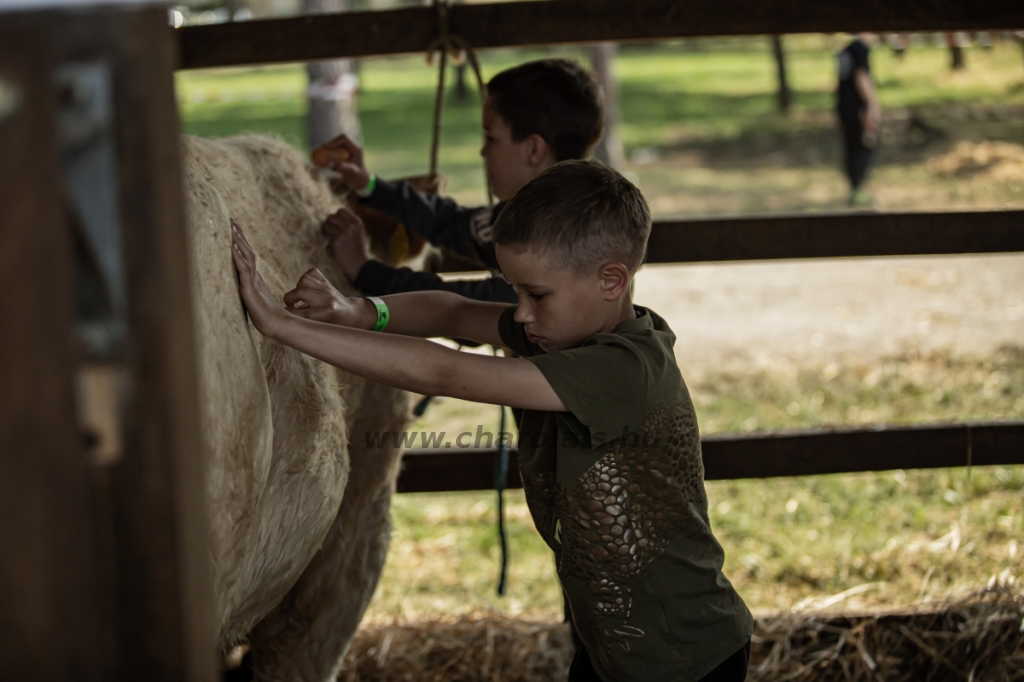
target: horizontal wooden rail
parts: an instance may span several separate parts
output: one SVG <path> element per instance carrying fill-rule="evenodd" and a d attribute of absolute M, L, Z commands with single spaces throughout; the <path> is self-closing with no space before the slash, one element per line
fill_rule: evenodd
<path fill-rule="evenodd" d="M 935 255 L 1024 252 L 1024 210 L 1000 210 L 947 213 L 844 213 L 738 217 L 654 222 L 648 248 L 647 263 L 678 263 L 845 257 Z M 467 259 L 445 257 L 438 270 L 442 272 L 467 272 L 480 269 Z"/>
<path fill-rule="evenodd" d="M 648 248 L 648 262 L 655 263 L 844 257 L 921 255 L 1010 252 L 1024 251 L 1024 210 L 1004 211 L 940 213 L 848 213 L 746 217 L 682 221 L 659 221 L 654 225 Z"/>
<path fill-rule="evenodd" d="M 802 0 L 630 0 L 547 0 L 543 1 L 456 5 L 449 12 L 449 30 L 476 48 L 516 47 L 584 42 L 657 40 L 686 37 L 826 32 L 894 31 L 899 32 L 1004 29 L 1024 29 L 1024 13 L 1018 0 L 866 0 L 856 4 Z M 440 33 L 435 9 L 423 7 L 383 11 L 331 14 L 178 28 L 182 69 L 424 52 Z"/>
<path fill-rule="evenodd" d="M 779 432 L 747 436 L 709 436 L 702 439 L 706 480 L 716 480 L 794 476 L 888 470 L 1012 464 L 1024 464 L 1024 421 L 1013 422 L 918 426 L 871 429 L 845 429 Z M 474 448 L 470 449 L 408 450 L 403 459 L 403 468 L 398 483 L 398 492 L 431 492 L 492 489 L 496 449 Z M 521 488 L 514 449 L 511 454 L 508 488 Z"/>

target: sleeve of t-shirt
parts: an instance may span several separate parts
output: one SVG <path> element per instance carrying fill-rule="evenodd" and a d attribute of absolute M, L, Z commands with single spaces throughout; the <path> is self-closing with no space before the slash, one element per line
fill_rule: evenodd
<path fill-rule="evenodd" d="M 591 446 L 598 446 L 631 433 L 638 433 L 643 425 L 647 401 L 647 372 L 642 358 L 628 342 L 611 341 L 607 343 L 596 343 L 568 350 L 532 356 L 527 358 L 538 367 L 558 396 L 577 420 L 589 430 Z"/>

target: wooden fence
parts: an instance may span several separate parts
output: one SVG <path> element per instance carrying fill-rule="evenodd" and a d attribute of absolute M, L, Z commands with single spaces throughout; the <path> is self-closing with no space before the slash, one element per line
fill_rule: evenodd
<path fill-rule="evenodd" d="M 809 0 L 719 0 L 715 2 L 654 0 L 549 0 L 534 2 L 455 5 L 442 14 L 434 7 L 310 16 L 180 28 L 181 69 L 425 52 L 444 30 L 477 49 L 607 41 L 647 41 L 687 37 L 821 32 L 1007 30 L 1024 29 L 1024 4 L 1017 0 L 868 0 L 855 6 Z M 649 242 L 648 263 L 672 263 L 778 259 L 1024 252 L 1024 210 L 1001 211 L 791 215 L 656 222 Z M 785 433 L 703 439 L 707 478 L 743 478 L 908 468 L 1024 463 L 1024 425 L 1010 423 Z M 400 492 L 482 489 L 492 487 L 495 450 L 409 450 L 399 485 Z"/>

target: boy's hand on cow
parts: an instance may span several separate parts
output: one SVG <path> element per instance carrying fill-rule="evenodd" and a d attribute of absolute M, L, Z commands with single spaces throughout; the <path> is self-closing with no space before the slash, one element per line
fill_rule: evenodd
<path fill-rule="evenodd" d="M 330 151 L 335 150 L 347 152 L 348 157 L 347 161 L 340 160 L 337 156 L 333 156 L 328 153 L 324 155 L 325 166 L 341 175 L 344 183 L 353 190 L 357 191 L 365 189 L 369 183 L 370 175 L 365 163 L 363 149 L 347 135 L 343 134 L 326 143 L 314 151 L 314 156 L 320 150 Z"/>
<path fill-rule="evenodd" d="M 284 301 L 289 312 L 308 319 L 338 325 L 371 330 L 377 319 L 376 307 L 366 298 L 346 297 L 335 288 L 318 269 L 314 268 L 306 272 L 299 280 L 295 288 L 284 295 Z"/>
<path fill-rule="evenodd" d="M 265 336 L 275 338 L 283 323 L 286 323 L 288 315 L 284 308 L 277 302 L 276 298 L 257 271 L 255 253 L 241 229 L 232 218 L 231 222 L 232 234 L 232 258 L 239 277 L 239 289 L 245 307 L 254 325 Z"/>
<path fill-rule="evenodd" d="M 342 208 L 328 217 L 322 225 L 322 232 L 328 239 L 327 249 L 330 254 L 339 265 L 348 280 L 354 283 L 363 267 L 368 260 L 367 253 L 367 239 L 364 225 L 362 221 L 357 215 L 347 208 Z"/>

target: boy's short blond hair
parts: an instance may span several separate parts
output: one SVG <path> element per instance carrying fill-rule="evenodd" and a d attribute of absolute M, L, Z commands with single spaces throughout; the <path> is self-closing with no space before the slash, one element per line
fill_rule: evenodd
<path fill-rule="evenodd" d="M 494 226 L 494 242 L 511 248 L 535 251 L 551 257 L 558 266 L 568 268 L 577 276 L 587 275 L 596 267 L 606 262 L 624 263 L 632 276 L 643 262 L 651 227 L 651 218 L 647 203 L 638 188 L 613 169 L 597 161 L 569 160 L 552 166 L 527 183 L 503 208 Z"/>

